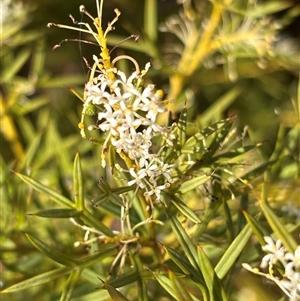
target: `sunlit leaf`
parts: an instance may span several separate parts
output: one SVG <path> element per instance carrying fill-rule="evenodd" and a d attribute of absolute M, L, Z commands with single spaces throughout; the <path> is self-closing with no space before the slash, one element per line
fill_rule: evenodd
<path fill-rule="evenodd" d="M 174 289 L 170 280 L 170 279 L 161 273 L 152 272 L 155 278 L 158 282 L 164 289 L 167 293 L 169 293 L 172 297 L 176 299 L 176 295 Z"/>
<path fill-rule="evenodd" d="M 75 267 L 62 267 L 64 268 L 60 268 L 44 273 L 38 275 L 18 283 L 9 287 L 2 291 L 2 293 L 10 293 L 15 292 L 46 283 L 52 281 L 65 275 L 73 271 Z"/>
<path fill-rule="evenodd" d="M 84 201 L 84 195 L 83 178 L 81 164 L 79 153 L 77 153 L 74 160 L 73 175 L 73 185 L 74 193 L 75 207 L 76 205 L 77 210 L 81 211 L 83 210 L 85 206 Z"/>
<path fill-rule="evenodd" d="M 183 193 L 185 193 L 194 189 L 204 184 L 211 179 L 211 175 L 209 175 L 203 174 L 203 175 L 196 177 L 192 178 L 194 179 L 188 180 L 186 181 L 179 185 L 178 192 Z"/>
<path fill-rule="evenodd" d="M 237 236 L 227 249 L 220 260 L 219 261 L 215 268 L 215 271 L 220 279 L 223 279 L 230 269 L 234 264 L 236 260 L 243 250 L 243 249 L 249 240 L 252 234 L 252 230 L 249 224 L 248 223 Z"/>
<path fill-rule="evenodd" d="M 198 217 L 188 206 L 177 197 L 174 195 L 168 197 L 172 198 L 171 199 L 171 201 L 174 205 L 182 214 L 195 223 L 201 223 L 200 219 Z"/>
<path fill-rule="evenodd" d="M 296 242 L 290 233 L 286 230 L 285 225 L 282 224 L 280 220 L 275 214 L 268 204 L 267 203 L 267 202 L 261 200 L 260 203 L 261 206 L 265 216 L 270 226 L 276 235 L 278 239 L 280 239 L 285 247 L 291 252 L 293 253 L 296 249 L 297 248 L 297 244 Z"/>
<path fill-rule="evenodd" d="M 164 247 L 164 248 L 168 255 L 177 266 L 183 271 L 185 275 L 189 276 L 194 281 L 203 285 L 204 285 L 204 282 L 202 274 L 197 270 L 192 265 L 185 254 L 183 254 L 173 248 L 165 246 Z"/>
<path fill-rule="evenodd" d="M 281 11 L 288 8 L 289 6 L 290 8 L 293 4 L 287 1 L 288 2 L 278 1 L 272 1 L 265 3 L 264 3 L 256 6 L 255 8 L 248 12 L 247 13 L 246 15 L 253 18 L 258 18 L 269 14 L 273 14 L 277 12 Z"/>
<path fill-rule="evenodd" d="M 262 143 L 256 143 L 258 144 L 240 147 L 236 149 L 234 149 L 228 152 L 221 153 L 220 155 L 214 156 L 212 161 L 214 162 L 219 161 L 225 161 L 229 159 L 235 158 L 241 155 L 243 155 L 252 150 L 262 145 Z"/>
<path fill-rule="evenodd" d="M 222 202 L 218 201 L 213 201 L 215 202 L 210 202 L 208 207 L 205 210 L 202 216 L 201 217 L 201 224 L 199 224 L 193 234 L 193 239 L 198 239 L 205 231 L 206 230 L 209 223 L 212 219 L 213 217 L 216 213 L 219 207 L 221 206 Z"/>
<path fill-rule="evenodd" d="M 106 282 L 101 280 L 102 281 L 105 288 L 107 290 L 113 301 L 129 301 L 123 294 L 114 287 L 110 285 Z"/>
<path fill-rule="evenodd" d="M 130 252 L 130 259 L 134 269 L 137 273 L 138 277 L 136 281 L 138 296 L 139 300 L 143 301 L 147 301 L 148 299 L 146 283 L 144 279 L 143 278 L 141 273 L 144 269 L 142 262 L 139 255 L 136 253 L 134 253 Z"/>
<path fill-rule="evenodd" d="M 209 126 L 193 136 L 187 140 L 182 149 L 182 153 L 192 154 L 200 152 L 204 151 L 206 146 L 203 144 L 203 140 L 205 139 L 223 127 L 229 122 L 234 120 L 235 117 L 231 117 L 220 121 Z"/>
<path fill-rule="evenodd" d="M 243 209 L 243 213 L 248 223 L 256 237 L 260 243 L 261 245 L 265 245 L 265 241 L 263 237 L 263 232 L 260 225 L 259 225 L 258 221 L 245 211 Z"/>
<path fill-rule="evenodd" d="M 60 268 L 47 272 L 38 275 L 18 283 L 9 287 L 2 291 L 2 293 L 9 293 L 22 290 L 48 282 L 52 281 L 75 270 L 82 269 L 92 265 L 107 257 L 115 254 L 115 246 L 111 246 L 107 247 L 102 247 L 100 251 L 96 254 L 80 260 L 77 266 L 68 267 Z"/>
<path fill-rule="evenodd" d="M 44 194 L 52 200 L 56 202 L 60 205 L 66 206 L 70 208 L 75 208 L 75 206 L 74 202 L 73 202 L 62 195 L 58 193 L 58 192 L 51 188 L 34 179 L 16 172 L 14 173 L 19 177 L 26 183 L 36 190 L 37 191 Z"/>
<path fill-rule="evenodd" d="M 196 247 L 195 245 L 182 226 L 176 217 L 169 214 L 167 209 L 166 213 L 171 224 L 173 231 L 175 234 L 186 256 L 189 260 L 191 264 L 196 270 L 200 271 L 199 268 L 197 261 L 197 254 Z"/>
<path fill-rule="evenodd" d="M 151 42 L 151 43 L 155 43 L 157 39 L 157 28 L 158 30 L 157 21 L 157 0 L 147 0 L 145 1 L 144 18 L 144 26 L 147 37 Z"/>
<path fill-rule="evenodd" d="M 173 272 L 169 270 L 169 278 L 170 278 L 173 289 L 174 293 L 175 291 L 176 299 L 179 301 L 191 301 L 193 300 L 187 289 L 183 284 L 183 283 Z"/>
<path fill-rule="evenodd" d="M 6 83 L 12 80 L 13 77 L 16 76 L 16 75 L 26 62 L 31 54 L 31 50 L 30 48 L 26 48 L 21 51 L 18 54 L 11 63 L 11 65 L 3 71 L 2 70 L 1 79 L 2 83 Z"/>
<path fill-rule="evenodd" d="M 67 301 L 71 300 L 72 294 L 75 288 L 80 277 L 81 271 L 80 269 L 73 271 L 69 276 L 61 296 L 60 299 L 60 301 Z"/>
<path fill-rule="evenodd" d="M 211 300 L 215 300 L 224 301 L 228 300 L 224 289 L 222 285 L 220 280 L 215 272 L 211 263 L 209 259 L 199 244 L 197 248 L 198 252 L 198 255 L 199 263 L 204 280 L 209 291 L 210 292 Z"/>

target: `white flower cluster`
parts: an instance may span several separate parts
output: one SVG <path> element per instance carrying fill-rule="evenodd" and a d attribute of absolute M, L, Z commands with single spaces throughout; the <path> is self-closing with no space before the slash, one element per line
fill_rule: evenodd
<path fill-rule="evenodd" d="M 257 269 L 253 269 L 247 264 L 243 264 L 244 268 L 245 268 L 257 274 L 264 276 L 269 279 L 275 282 L 289 297 L 291 301 L 300 301 L 300 244 L 296 249 L 294 253 L 288 252 L 285 247 L 282 246 L 282 242 L 278 239 L 275 243 L 272 238 L 268 236 L 264 237 L 267 244 L 262 247 L 263 251 L 268 252 L 268 254 L 264 256 L 260 265 L 261 268 L 268 268 L 270 274 L 265 274 L 261 272 L 257 271 Z M 284 269 L 284 273 L 281 279 L 275 276 L 273 267 L 277 262 L 281 263 Z"/>
<path fill-rule="evenodd" d="M 88 82 L 85 87 L 85 106 L 94 105 L 99 109 L 97 126 L 88 127 L 91 130 L 96 128 L 108 133 L 104 148 L 109 141 L 119 154 L 123 153 L 134 162 L 132 167 L 130 167 L 129 172 L 133 179 L 128 182 L 129 186 L 136 184 L 138 188 L 143 189 L 145 197 L 148 198 L 155 194 L 155 199 L 159 199 L 161 190 L 167 188 L 172 180 L 169 174 L 172 170 L 172 166 L 166 164 L 160 159 L 158 155 L 151 152 L 152 138 L 158 135 L 162 135 L 166 140 L 169 145 L 172 145 L 170 131 L 169 129 L 160 125 L 156 121 L 157 115 L 166 111 L 166 109 L 160 95 L 155 89 L 154 85 L 147 85 L 145 88 L 141 87 L 142 77 L 151 65 L 147 64 L 145 70 L 141 73 L 134 72 L 127 78 L 125 74 L 116 68 L 101 71 L 100 74 Z M 159 184 L 157 179 L 163 175 L 166 180 Z M 105 161 L 101 164 L 105 165 Z"/>
<path fill-rule="evenodd" d="M 270 236 L 264 237 L 267 244 L 262 247 L 263 251 L 270 253 L 265 255 L 262 260 L 260 267 L 265 268 L 269 265 L 269 271 L 273 271 L 273 265 L 277 263 L 277 262 L 281 262 L 285 270 L 284 277 L 280 281 L 282 287 L 286 289 L 289 294 L 290 300 L 293 301 L 300 300 L 300 246 L 298 246 L 294 253 L 287 252 L 287 251 L 282 245 L 281 241 L 277 239 L 276 244 Z"/>

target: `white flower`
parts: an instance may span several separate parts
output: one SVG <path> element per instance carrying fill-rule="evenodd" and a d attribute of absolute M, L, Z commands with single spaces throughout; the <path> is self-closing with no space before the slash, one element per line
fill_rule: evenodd
<path fill-rule="evenodd" d="M 154 195 L 156 199 L 160 199 L 161 191 L 169 187 L 172 180 L 170 174 L 172 167 L 159 159 L 158 155 L 152 152 L 152 139 L 158 135 L 162 135 L 167 141 L 171 129 L 159 125 L 156 121 L 158 114 L 167 111 L 161 98 L 161 94 L 157 92 L 154 85 L 147 85 L 145 88 L 141 87 L 141 79 L 151 65 L 147 64 L 145 69 L 140 73 L 134 72 L 128 77 L 122 72 L 113 67 L 111 70 L 99 70 L 100 74 L 88 82 L 85 87 L 85 107 L 90 103 L 94 104 L 98 110 L 98 120 L 97 125 L 91 128 L 107 132 L 106 144 L 110 142 L 118 153 L 124 152 L 135 164 L 134 168 L 130 168 L 128 171 L 132 179 L 127 182 L 129 186 L 136 185 L 138 189 L 143 189 L 146 197 L 151 199 Z M 94 57 L 95 64 L 99 64 L 102 62 L 96 57 Z M 113 72 L 115 79 L 110 76 Z"/>
<path fill-rule="evenodd" d="M 284 257 L 285 253 L 285 249 L 286 248 L 282 247 L 282 242 L 278 239 L 275 244 L 273 239 L 269 236 L 265 236 L 264 238 L 267 244 L 264 246 L 262 246 L 262 250 L 266 252 L 269 252 L 270 254 L 265 255 L 262 260 L 260 267 L 264 268 L 268 266 L 271 268 L 273 264 L 274 264 L 278 261 L 282 261 L 281 262 L 285 261 Z"/>
<path fill-rule="evenodd" d="M 143 179 L 146 175 L 146 173 L 144 169 L 139 170 L 136 174 L 136 170 L 135 172 L 134 168 L 130 168 L 129 172 L 134 179 L 128 182 L 128 186 L 133 186 L 131 185 L 137 184 L 140 188 L 144 189 L 146 187 L 144 183 L 143 184 Z"/>
<path fill-rule="evenodd" d="M 262 247 L 263 250 L 270 253 L 263 257 L 260 267 L 264 268 L 269 266 L 269 273 L 267 274 L 261 272 L 256 268 L 252 269 L 250 265 L 247 264 L 243 264 L 243 267 L 250 271 L 254 273 L 265 277 L 275 282 L 283 291 L 290 299 L 290 301 L 300 301 L 300 246 L 297 247 L 294 253 L 287 252 L 287 251 L 282 245 L 281 241 L 277 239 L 276 244 L 270 236 L 263 237 L 267 243 L 266 245 Z M 282 277 L 278 277 L 274 275 L 273 266 L 277 261 L 281 262 L 285 270 L 285 272 Z"/>
<path fill-rule="evenodd" d="M 144 194 L 145 197 L 149 197 L 153 195 L 157 196 L 156 197 L 156 200 L 160 200 L 161 192 L 163 190 L 169 187 L 170 185 L 169 183 L 165 183 L 165 184 L 158 186 L 154 185 L 156 186 L 151 187 L 151 189 L 146 191 Z"/>
<path fill-rule="evenodd" d="M 296 271 L 299 271 L 300 273 L 300 246 L 298 246 L 295 251 L 294 254 L 289 252 L 285 254 L 285 260 L 289 262 L 286 266 L 286 270 L 287 268 L 287 267 Z"/>
<path fill-rule="evenodd" d="M 161 171 L 162 173 L 170 184 L 171 182 L 172 184 L 173 180 L 170 175 L 169 172 L 170 174 L 173 170 L 173 165 L 166 164 L 162 163 L 164 164 L 161 167 Z"/>
<path fill-rule="evenodd" d="M 105 103 L 106 99 L 107 99 L 111 96 L 110 95 L 109 93 L 105 91 L 107 87 L 107 85 L 105 82 L 100 84 L 100 86 L 92 82 L 88 82 L 85 86 L 85 98 L 86 96 L 85 104 L 92 102 L 94 104 L 101 104 Z"/>
<path fill-rule="evenodd" d="M 113 131 L 113 129 L 117 127 L 118 123 L 118 119 L 120 115 L 120 112 L 118 111 L 113 111 L 112 107 L 108 104 L 106 104 L 104 105 L 105 111 L 98 113 L 98 119 L 100 122 L 103 118 L 104 122 L 99 125 L 99 128 L 103 131 Z"/>
<path fill-rule="evenodd" d="M 287 278 L 280 281 L 281 285 L 289 292 L 290 301 L 295 301 L 300 300 L 300 273 L 295 272 Z"/>

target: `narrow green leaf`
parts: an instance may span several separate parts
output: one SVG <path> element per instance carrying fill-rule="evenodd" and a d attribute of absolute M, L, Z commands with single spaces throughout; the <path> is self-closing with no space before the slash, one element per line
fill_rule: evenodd
<path fill-rule="evenodd" d="M 72 272 L 71 273 L 65 285 L 64 284 L 64 289 L 62 294 L 60 298 L 60 301 L 70 301 L 74 290 L 80 277 L 81 271 L 80 269 L 79 269 Z"/>
<path fill-rule="evenodd" d="M 139 39 L 139 43 L 135 43 L 135 46 L 133 41 L 128 41 L 131 43 L 124 43 L 127 49 L 127 45 L 129 49 L 134 49 L 138 52 L 143 52 L 148 55 L 150 55 L 153 59 L 161 61 L 161 52 L 157 45 L 157 33 L 158 29 L 157 20 L 157 0 L 146 0 L 144 8 L 145 22 L 144 22 L 147 27 L 148 32 L 144 35 L 143 39 Z M 141 44 L 141 48 L 137 47 Z M 150 9 L 147 8 L 150 7 Z"/>
<path fill-rule="evenodd" d="M 157 9 L 157 0 L 146 0 L 145 3 L 144 16 L 145 32 L 147 36 L 147 38 L 150 42 L 155 43 L 157 39 L 157 27 L 158 29 L 157 20 L 157 14 L 158 16 Z"/>
<path fill-rule="evenodd" d="M 228 300 L 224 289 L 222 285 L 220 280 L 215 272 L 211 263 L 209 259 L 199 244 L 197 248 L 198 250 L 198 257 L 199 263 L 204 279 L 204 280 L 209 291 L 210 292 L 211 300 L 218 301 L 224 301 Z"/>
<path fill-rule="evenodd" d="M 171 223 L 172 228 L 179 242 L 182 247 L 185 254 L 189 260 L 192 266 L 201 273 L 198 265 L 197 258 L 197 253 L 196 248 L 194 244 L 180 223 L 177 218 L 171 215 L 167 209 L 165 211 L 168 218 Z"/>
<path fill-rule="evenodd" d="M 240 206 L 240 210 L 238 210 L 237 214 L 235 230 L 237 234 L 238 233 L 243 229 L 247 222 L 243 212 L 248 210 L 249 204 L 249 195 L 251 190 L 245 187 L 242 192 L 241 194 L 239 208 Z"/>
<path fill-rule="evenodd" d="M 119 196 L 119 194 L 122 194 L 126 192 L 132 191 L 135 189 L 134 186 L 127 186 L 121 187 L 111 188 L 106 180 L 102 177 L 101 177 L 99 181 L 98 186 L 101 190 L 101 194 L 97 197 L 97 201 L 94 201 L 94 204 L 98 206 L 103 203 L 109 200 L 118 206 L 123 206 L 124 204 L 122 200 Z"/>
<path fill-rule="evenodd" d="M 91 213 L 86 210 L 85 210 L 82 212 L 81 219 L 85 224 L 91 226 L 89 227 L 93 227 L 104 234 L 110 237 L 113 237 L 114 235 L 113 231 L 99 220 L 95 215 Z"/>
<path fill-rule="evenodd" d="M 67 256 L 63 253 L 45 244 L 44 242 L 28 233 L 25 233 L 26 236 L 33 245 L 42 253 L 54 261 L 63 265 L 69 266 L 73 266 L 77 264 L 77 260 L 75 260 Z"/>
<path fill-rule="evenodd" d="M 165 162 L 170 162 L 174 160 L 172 159 L 176 159 L 181 155 L 183 146 L 186 141 L 186 137 L 187 117 L 187 111 L 186 107 L 184 107 L 181 112 L 178 123 L 174 129 L 172 133 L 173 134 L 174 134 L 176 138 L 172 141 L 173 145 L 172 147 L 169 147 L 164 155 L 165 157 Z"/>
<path fill-rule="evenodd" d="M 37 153 L 37 151 L 40 146 L 40 145 L 42 134 L 40 133 L 39 135 L 38 133 L 30 143 L 29 147 L 26 152 L 25 156 L 22 161 L 19 167 L 20 169 L 21 170 L 27 166 L 31 166 L 32 162 L 35 157 Z"/>
<path fill-rule="evenodd" d="M 108 281 L 107 283 L 112 286 L 116 288 L 125 286 L 136 282 L 137 280 L 141 275 L 141 273 L 144 277 L 144 275 L 149 273 L 148 271 L 138 272 L 134 271 L 136 272 L 127 273 L 120 276 L 114 279 Z"/>
<path fill-rule="evenodd" d="M 227 239 L 228 242 L 232 242 L 234 237 L 234 228 L 231 214 L 227 201 L 223 201 L 224 217 L 226 225 L 226 229 Z"/>
<path fill-rule="evenodd" d="M 180 253 L 176 250 L 170 247 L 163 246 L 165 250 L 168 255 L 181 270 L 194 281 L 197 283 L 203 284 L 204 286 L 204 282 L 202 274 L 193 267 L 186 256 L 185 255 Z"/>
<path fill-rule="evenodd" d="M 107 181 L 104 177 L 102 177 L 99 179 L 98 186 L 102 192 L 103 192 L 108 195 L 111 193 L 111 188 Z"/>
<path fill-rule="evenodd" d="M 126 192 L 133 191 L 134 189 L 134 187 L 132 186 L 123 186 L 125 187 L 121 187 L 111 188 L 111 190 L 112 192 L 118 194 L 122 194 Z"/>
<path fill-rule="evenodd" d="M 9 287 L 2 291 L 2 293 L 9 293 L 19 291 L 25 289 L 45 283 L 49 282 L 71 272 L 79 269 L 83 269 L 96 263 L 109 256 L 115 255 L 116 251 L 115 246 L 102 246 L 101 250 L 96 254 L 83 259 L 79 260 L 77 266 L 60 268 L 47 272 L 41 274 L 20 282 L 16 284 Z"/>
<path fill-rule="evenodd" d="M 113 203 L 118 206 L 123 207 L 124 205 L 124 203 L 121 197 L 118 195 L 114 193 L 110 194 L 110 195 L 108 199 Z"/>
<path fill-rule="evenodd" d="M 257 238 L 261 245 L 265 245 L 265 241 L 263 237 L 263 233 L 261 228 L 257 221 L 250 215 L 245 211 L 243 209 L 243 214 L 245 217 L 248 223 L 252 229 L 253 232 Z"/>
<path fill-rule="evenodd" d="M 211 175 L 209 175 L 203 174 L 203 175 L 196 177 L 195 177 L 192 179 L 184 182 L 179 186 L 178 191 L 179 192 L 183 194 L 196 188 L 205 183 L 211 179 Z"/>
<path fill-rule="evenodd" d="M 232 117 L 225 120 L 226 121 L 219 131 L 213 136 L 213 140 L 210 144 L 208 150 L 209 148 L 209 151 L 203 154 L 202 158 L 201 159 L 204 163 L 209 162 L 210 165 L 210 161 L 213 156 L 220 147 L 224 141 L 226 137 L 229 133 L 232 126 L 233 121 L 236 119 L 236 116 L 232 116 Z"/>
<path fill-rule="evenodd" d="M 0 293 L 10 293 L 30 288 L 31 287 L 43 284 L 51 281 L 61 277 L 69 273 L 75 269 L 75 267 L 62 267 L 64 268 L 60 268 L 44 273 L 38 275 L 28 279 L 20 282 L 7 288 Z"/>
<path fill-rule="evenodd" d="M 77 217 L 81 215 L 81 214 L 82 213 L 75 209 L 59 208 L 55 208 L 57 209 L 49 209 L 43 210 L 33 213 L 29 213 L 26 215 L 30 215 L 37 216 L 47 218 L 64 218 Z"/>
<path fill-rule="evenodd" d="M 77 152 L 74 160 L 73 171 L 73 183 L 74 195 L 75 205 L 78 211 L 83 211 L 85 207 L 84 200 L 84 193 L 83 178 L 81 164 L 79 153 Z"/>
<path fill-rule="evenodd" d="M 221 162 L 226 160 L 227 159 L 232 159 L 244 154 L 258 147 L 262 146 L 262 143 L 258 143 L 254 145 L 252 145 L 244 146 L 233 150 L 229 152 L 223 153 L 217 156 L 214 156 L 212 160 L 213 162 L 217 162 L 219 161 Z"/>
<path fill-rule="evenodd" d="M 33 179 L 29 177 L 15 172 L 15 174 L 19 176 L 24 182 L 28 184 L 36 190 L 44 194 L 61 205 L 64 205 L 68 207 L 75 208 L 76 210 L 74 203 L 51 188 L 48 187 L 38 181 Z M 114 236 L 114 235 L 111 229 L 104 225 L 100 220 L 95 217 L 89 212 L 85 210 L 84 210 L 82 214 L 81 219 L 88 225 L 92 227 L 94 227 L 108 236 Z"/>
<path fill-rule="evenodd" d="M 181 112 L 178 123 L 178 142 L 180 146 L 181 149 L 184 144 L 185 144 L 186 140 L 186 136 L 187 118 L 187 110 L 185 105 Z"/>
<path fill-rule="evenodd" d="M 270 162 L 265 162 L 261 164 L 255 168 L 251 170 L 245 174 L 241 176 L 244 179 L 249 182 L 254 179 L 258 176 L 260 176 L 263 172 L 267 170 L 267 168 L 274 164 L 274 161 L 268 161 Z"/>
<path fill-rule="evenodd" d="M 201 217 L 201 223 L 197 228 L 193 234 L 193 237 L 191 238 L 198 240 L 205 231 L 209 223 L 212 219 L 215 216 L 216 212 L 222 203 L 223 202 L 217 201 L 213 201 L 215 202 L 210 202 L 208 207 L 206 208 L 204 213 Z"/>
<path fill-rule="evenodd" d="M 117 161 L 116 157 L 116 153 L 115 149 L 111 144 L 108 148 L 108 165 L 110 168 L 112 176 L 114 174 L 115 166 L 115 165 Z"/>
<path fill-rule="evenodd" d="M 11 63 L 9 67 L 5 69 L 1 76 L 1 82 L 3 83 L 7 83 L 11 81 L 16 75 L 23 66 L 25 63 L 29 58 L 32 52 L 30 47 L 26 48 L 24 48 L 19 52 Z"/>
<path fill-rule="evenodd" d="M 229 122 L 232 122 L 235 118 L 236 117 L 231 117 L 226 119 L 225 119 L 213 124 L 206 128 L 202 130 L 187 140 L 185 144 L 182 149 L 182 153 L 192 154 L 201 152 L 205 149 L 205 145 L 203 144 L 203 140 L 211 135 L 223 127 Z"/>
<path fill-rule="evenodd" d="M 78 263 L 77 268 L 81 268 L 82 269 L 92 265 L 96 263 L 101 261 L 101 260 L 110 256 L 115 256 L 117 252 L 116 251 L 116 246 L 114 245 L 101 245 L 101 246 L 95 255 L 85 257 L 85 258 L 79 260 L 79 265 Z"/>
<path fill-rule="evenodd" d="M 107 290 L 113 301 L 129 301 L 129 299 L 128 299 L 120 292 L 115 288 L 107 283 L 108 282 L 105 282 L 100 279 L 103 283 L 106 290 Z"/>
<path fill-rule="evenodd" d="M 57 192 L 54 189 L 50 188 L 38 181 L 25 175 L 15 172 L 14 172 L 17 176 L 21 178 L 24 182 L 31 186 L 35 190 L 44 194 L 54 201 L 61 205 L 66 206 L 70 208 L 75 208 L 75 206 L 73 202 Z"/>
<path fill-rule="evenodd" d="M 211 121 L 216 120 L 217 120 L 218 116 L 222 116 L 223 112 L 233 103 L 240 94 L 242 91 L 241 87 L 235 86 L 212 103 L 212 105 L 201 114 L 200 118 L 200 122 L 202 126 L 204 126 L 208 125 Z"/>
<path fill-rule="evenodd" d="M 43 77 L 44 67 L 44 63 L 46 55 L 46 50 L 45 45 L 46 47 L 45 39 L 39 39 L 35 46 L 35 50 L 32 57 L 29 78 L 34 78 L 32 77 L 36 75 L 38 78 L 42 78 Z"/>
<path fill-rule="evenodd" d="M 25 115 L 37 110 L 43 106 L 47 105 L 49 102 L 49 100 L 44 96 L 41 96 L 34 98 L 28 103 L 26 103 L 26 106 L 21 106 L 14 109 L 16 114 L 21 115 Z"/>
<path fill-rule="evenodd" d="M 91 293 L 89 293 L 83 292 L 83 295 L 80 295 L 71 299 L 73 301 L 111 301 L 111 298 L 108 293 L 107 290 L 98 290 Z"/>
<path fill-rule="evenodd" d="M 91 201 L 94 206 L 96 207 L 100 206 L 109 200 L 109 196 L 106 193 L 102 192 L 98 194 L 96 199 Z"/>
<path fill-rule="evenodd" d="M 267 203 L 266 201 L 260 200 L 260 204 L 266 218 L 270 226 L 276 235 L 282 242 L 284 246 L 289 250 L 287 251 L 294 253 L 297 247 L 297 243 L 296 242 L 290 233 L 286 230 L 285 226 L 281 223 L 279 219 Z"/>
<path fill-rule="evenodd" d="M 201 223 L 201 222 L 197 215 L 184 203 L 177 197 L 174 195 L 168 197 L 172 198 L 171 199 L 171 201 L 174 205 L 182 214 L 195 223 Z"/>
<path fill-rule="evenodd" d="M 296 114 L 298 122 L 300 122 L 300 78 L 298 81 L 297 94 L 297 95 L 296 99 L 292 100 L 293 106 L 294 106 L 294 110 Z"/>
<path fill-rule="evenodd" d="M 223 279 L 229 270 L 233 265 L 238 257 L 241 253 L 246 244 L 250 238 L 252 233 L 252 230 L 249 224 L 247 224 L 238 235 L 230 245 L 219 261 L 215 268 L 215 271 L 220 279 Z"/>
<path fill-rule="evenodd" d="M 158 282 L 164 289 L 167 293 L 169 293 L 176 301 L 176 295 L 173 287 L 171 282 L 169 278 L 168 278 L 164 275 L 160 273 L 153 272 L 152 271 L 153 275 Z"/>
<path fill-rule="evenodd" d="M 130 259 L 134 269 L 138 274 L 139 275 L 136 282 L 138 293 L 138 300 L 143 301 L 148 301 L 147 290 L 146 284 L 143 278 L 141 273 L 144 269 L 138 253 L 134 253 L 130 252 L 129 255 L 130 255 Z"/>
<path fill-rule="evenodd" d="M 239 180 L 242 185 L 246 185 L 254 179 L 262 174 L 266 169 L 274 163 L 272 162 L 264 162 L 255 168 L 251 170 L 245 174 L 235 180 Z M 236 192 L 239 187 L 238 186 L 239 184 L 234 181 L 228 187 L 228 189 L 234 192 Z"/>
<path fill-rule="evenodd" d="M 27 43 L 25 42 L 28 41 L 24 38 L 19 41 L 20 44 L 16 44 L 16 39 L 17 41 L 20 39 L 18 35 L 18 34 L 22 34 L 20 32 L 24 27 L 26 25 L 31 22 L 30 18 L 25 18 L 28 20 L 19 19 L 19 22 L 6 22 L 6 24 L 3 24 L 2 31 L 3 31 L 2 36 L 2 41 L 4 41 L 8 39 L 10 40 L 13 36 L 14 37 L 16 38 L 11 41 L 13 42 L 15 46 L 17 46 L 21 44 L 23 45 Z M 32 13 L 32 10 L 30 9 L 28 10 L 27 10 L 27 14 Z M 41 35 L 37 36 L 36 36 L 34 40 L 36 41 L 37 38 L 42 36 Z M 29 7 L 26 8 L 28 9 Z"/>
<path fill-rule="evenodd" d="M 75 75 L 69 74 L 66 76 L 67 75 L 61 76 L 56 76 L 51 78 L 46 81 L 41 82 L 39 85 L 41 88 L 60 88 L 64 86 L 73 86 L 78 85 L 84 81 L 85 79 L 83 75 Z"/>
<path fill-rule="evenodd" d="M 256 5 L 255 8 L 251 9 L 252 10 L 247 11 L 246 15 L 252 18 L 258 18 L 281 11 L 290 7 L 294 4 L 288 1 L 271 1 L 258 5 Z"/>
<path fill-rule="evenodd" d="M 176 250 L 172 248 L 164 246 L 164 248 L 167 253 L 172 260 L 187 276 L 189 276 L 191 280 L 195 282 L 195 283 L 200 289 L 203 295 L 203 300 L 205 301 L 209 300 L 209 293 L 206 287 L 202 274 L 192 266 L 188 259 L 185 255 L 180 253 Z"/>
<path fill-rule="evenodd" d="M 95 255 L 89 256 L 86 257 L 79 260 L 79 265 L 78 263 L 77 268 L 81 268 L 82 269 L 92 265 L 100 261 L 105 258 L 106 258 L 110 256 L 115 256 L 117 252 L 116 251 L 116 246 L 114 245 L 101 245 L 101 246 Z"/>
<path fill-rule="evenodd" d="M 175 291 L 176 299 L 179 301 L 193 301 L 193 300 L 187 289 L 185 287 L 180 280 L 173 272 L 169 270 L 169 275 L 173 289 L 174 293 Z"/>

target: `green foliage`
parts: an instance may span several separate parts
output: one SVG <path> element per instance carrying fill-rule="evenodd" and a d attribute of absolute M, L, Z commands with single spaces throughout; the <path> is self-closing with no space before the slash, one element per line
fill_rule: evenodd
<path fill-rule="evenodd" d="M 88 102 L 83 87 L 86 81 L 85 76 L 69 74 L 54 76 L 62 63 L 59 53 L 68 43 L 54 52 L 48 52 L 49 37 L 43 28 L 36 26 L 34 16 L 47 9 L 38 2 L 32 7 L 5 2 L 2 7 L 11 13 L 3 17 L 1 60 L 1 224 L 2 300 L 180 300 L 248 300 L 248 290 L 259 300 L 285 300 L 282 290 L 266 288 L 262 281 L 241 267 L 243 262 L 257 267 L 263 256 L 264 236 L 279 238 L 288 252 L 294 253 L 299 243 L 300 219 L 299 185 L 300 181 L 299 134 L 300 114 L 299 45 L 291 38 L 285 40 L 283 29 L 300 15 L 299 5 L 283 1 L 187 1 L 160 14 L 163 4 L 154 0 L 132 3 L 139 12 L 144 4 L 143 25 L 132 22 L 129 0 L 115 4 L 123 14 L 119 21 L 130 34 L 142 33 L 138 43 L 131 39 L 119 44 L 129 35 L 114 24 L 116 31 L 106 37 L 106 23 L 96 25 L 101 47 L 95 49 L 102 58 L 91 67 L 90 78 L 98 69 L 107 71 L 112 80 L 112 66 L 132 74 L 128 61 L 119 60 L 125 50 L 137 61 L 146 62 L 151 55 L 153 68 L 147 74 L 145 69 L 135 83 L 140 90 L 151 80 L 158 88 L 165 85 L 165 79 L 169 79 L 165 105 L 169 110 L 158 121 L 170 130 L 170 136 L 157 135 L 152 141 L 153 149 L 164 163 L 175 168 L 165 172 L 171 179 L 160 193 L 160 198 L 147 197 L 137 184 L 129 185 L 131 175 L 127 170 L 137 170 L 136 162 L 124 152 L 116 152 L 108 136 L 98 131 L 88 132 L 90 125 L 103 108 Z M 279 280 L 285 274 L 281 265 L 275 267 Z M 95 7 L 88 8 L 92 16 L 97 15 Z M 105 3 L 103 16 L 112 8 Z M 70 59 L 71 69 L 80 69 Z M 69 90 L 84 102 L 74 100 Z M 83 138 L 87 132 L 91 140 L 81 139 L 80 130 Z M 158 185 L 164 185 L 162 175 L 158 180 Z M 80 39 L 89 39 L 83 31 Z M 54 58 L 60 63 L 48 64 Z M 165 142 L 172 136 L 172 145 Z M 117 46 L 112 53 L 108 47 Z"/>

